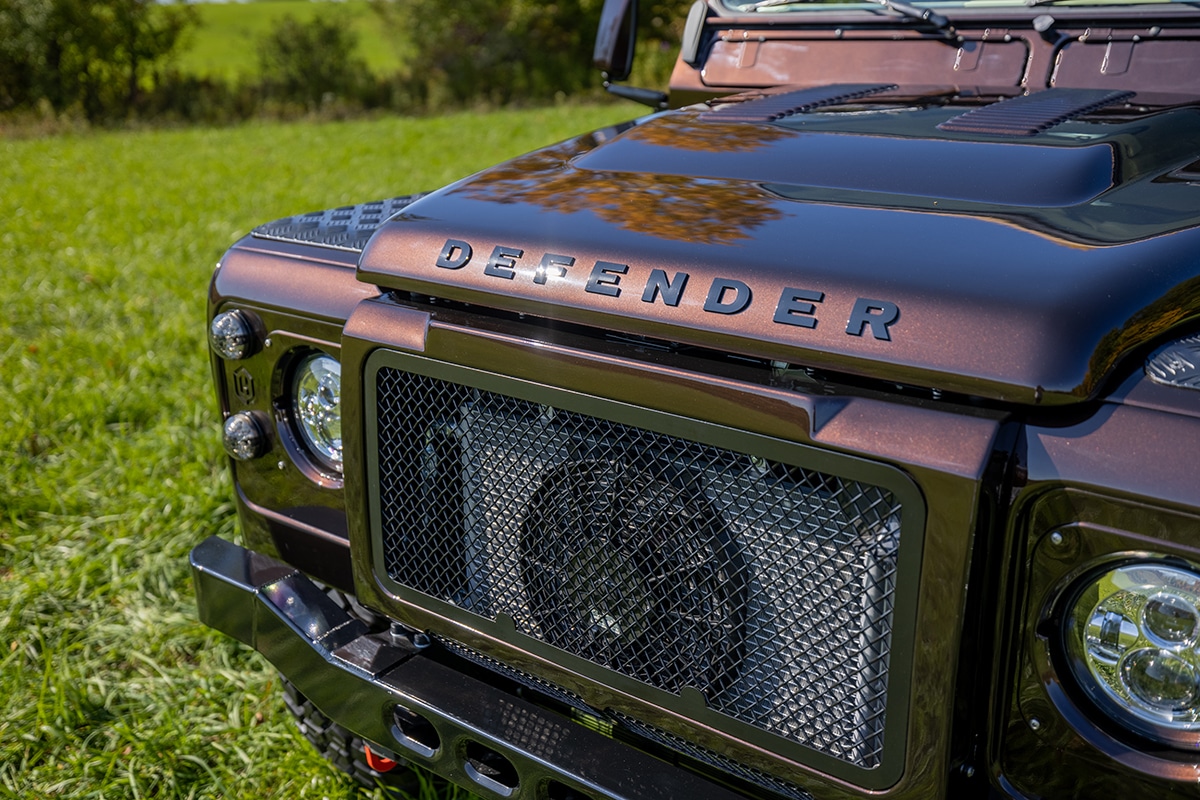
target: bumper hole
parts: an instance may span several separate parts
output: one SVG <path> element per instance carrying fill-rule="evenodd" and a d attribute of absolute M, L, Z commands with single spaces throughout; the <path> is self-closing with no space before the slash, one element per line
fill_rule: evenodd
<path fill-rule="evenodd" d="M 431 723 L 424 717 L 400 705 L 396 705 L 393 710 L 393 718 L 395 726 L 393 733 L 399 744 L 427 758 L 433 757 L 441 744 L 439 735 Z"/>
<path fill-rule="evenodd" d="M 477 783 L 503 796 L 511 796 L 519 786 L 519 778 L 515 767 L 509 760 L 496 751 L 476 742 L 468 742 L 466 748 L 466 759 L 465 770 L 469 777 Z"/>

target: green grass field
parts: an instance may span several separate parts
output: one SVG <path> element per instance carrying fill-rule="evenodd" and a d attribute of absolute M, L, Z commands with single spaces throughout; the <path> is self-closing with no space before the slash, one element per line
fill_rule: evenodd
<path fill-rule="evenodd" d="M 201 23 L 193 33 L 190 45 L 180 54 L 178 64 L 184 73 L 235 80 L 254 77 L 259 70 L 258 43 L 285 15 L 306 21 L 319 14 L 341 16 L 358 36 L 359 54 L 374 72 L 381 75 L 393 74 L 401 65 L 401 52 L 397 43 L 390 40 L 366 0 L 346 0 L 342 2 L 312 2 L 308 0 L 258 0 L 252 2 L 198 3 L 194 6 Z"/>
<path fill-rule="evenodd" d="M 208 274 L 226 246 L 260 222 L 285 215 L 438 186 L 511 155 L 636 113 L 635 106 L 607 106 L 323 124 L 256 125 L 226 129 L 118 133 L 0 142 L 7 169 L 0 171 L 0 230 L 6 262 L 0 273 L 0 672 L 0 797 L 27 798 L 349 798 L 355 785 L 329 768 L 297 733 L 281 702 L 273 671 L 263 659 L 197 623 L 186 557 L 190 547 L 211 533 L 237 537 L 208 371 L 204 315 Z"/>

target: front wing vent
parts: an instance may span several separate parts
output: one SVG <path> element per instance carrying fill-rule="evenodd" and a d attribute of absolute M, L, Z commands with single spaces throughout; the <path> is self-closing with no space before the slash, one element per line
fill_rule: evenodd
<path fill-rule="evenodd" d="M 374 387 L 377 526 L 387 577 L 413 602 L 441 611 L 428 597 L 497 624 L 490 634 L 515 629 L 517 637 L 530 637 L 597 666 L 600 684 L 608 672 L 673 695 L 700 692 L 708 709 L 867 770 L 880 765 L 883 749 L 902 507 L 884 488 L 525 399 L 385 366 L 367 384 Z"/>

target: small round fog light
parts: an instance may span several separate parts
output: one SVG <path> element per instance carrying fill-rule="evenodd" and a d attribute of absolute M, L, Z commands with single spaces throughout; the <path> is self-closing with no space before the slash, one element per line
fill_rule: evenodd
<path fill-rule="evenodd" d="M 1200 615 L 1200 570 L 1161 562 L 1141 562 L 1121 566 L 1083 580 L 1072 595 L 1063 631 L 1065 652 L 1076 683 L 1107 715 L 1141 735 L 1164 744 L 1193 748 L 1200 743 Z"/>
<path fill-rule="evenodd" d="M 239 360 L 253 354 L 257 349 L 258 342 L 253 325 L 247 313 L 241 310 L 233 310 L 220 313 L 212 320 L 209 331 L 210 346 L 222 357 L 229 360 Z"/>
<path fill-rule="evenodd" d="M 240 412 L 227 417 L 223 429 L 223 443 L 225 451 L 233 458 L 240 461 L 247 461 L 260 457 L 266 453 L 268 442 L 265 428 L 251 412 Z"/>
<path fill-rule="evenodd" d="M 302 361 L 296 371 L 293 383 L 293 407 L 297 429 L 310 454 L 321 464 L 338 472 L 342 469 L 343 453 L 341 429 L 340 394 L 340 364 L 335 358 L 323 353 L 316 353 Z"/>

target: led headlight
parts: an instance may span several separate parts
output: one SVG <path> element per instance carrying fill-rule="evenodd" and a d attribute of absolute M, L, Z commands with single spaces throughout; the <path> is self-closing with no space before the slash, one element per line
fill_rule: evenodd
<path fill-rule="evenodd" d="M 1097 705 L 1127 727 L 1158 742 L 1193 747 L 1200 739 L 1200 572 L 1164 563 L 1135 563 L 1110 570 L 1086 582 L 1073 596 L 1064 628 L 1065 646 L 1075 680 Z"/>
<path fill-rule="evenodd" d="M 297 366 L 292 383 L 292 403 L 296 428 L 308 451 L 322 466 L 341 472 L 343 460 L 340 399 L 340 363 L 329 355 L 318 353 L 307 357 Z"/>

